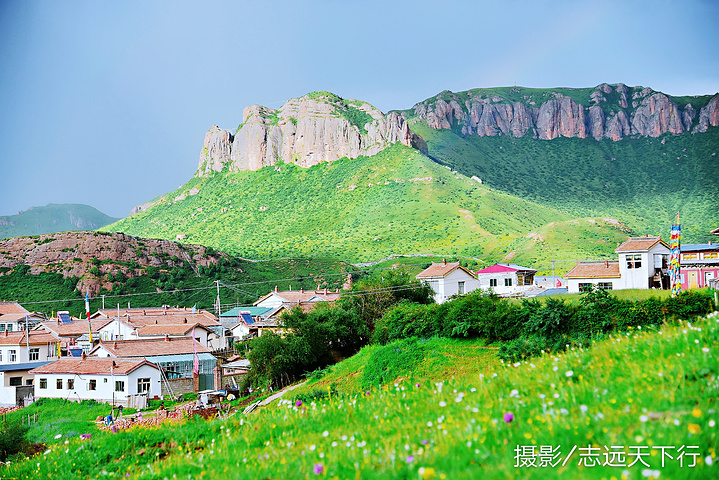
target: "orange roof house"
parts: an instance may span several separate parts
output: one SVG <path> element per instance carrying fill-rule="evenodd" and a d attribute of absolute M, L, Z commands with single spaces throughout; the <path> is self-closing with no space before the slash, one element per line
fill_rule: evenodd
<path fill-rule="evenodd" d="M 479 282 L 473 272 L 462 265 L 458 262 L 449 263 L 444 260 L 438 263 L 432 262 L 430 266 L 418 274 L 416 278 L 428 284 L 435 293 L 434 298 L 437 303 L 441 303 L 447 300 L 454 295 L 461 295 L 472 291 L 480 287 Z"/>

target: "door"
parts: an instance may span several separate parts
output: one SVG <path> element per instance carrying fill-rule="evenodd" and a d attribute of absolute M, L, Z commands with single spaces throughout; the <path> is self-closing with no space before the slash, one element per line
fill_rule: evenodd
<path fill-rule="evenodd" d="M 688 274 L 688 288 L 690 289 L 697 288 L 699 287 L 698 282 L 698 272 L 696 271 L 689 271 Z"/>
<path fill-rule="evenodd" d="M 714 272 L 710 271 L 706 271 L 708 272 L 704 272 L 704 282 L 703 286 L 706 287 L 710 286 L 709 285 L 709 283 L 714 277 Z"/>

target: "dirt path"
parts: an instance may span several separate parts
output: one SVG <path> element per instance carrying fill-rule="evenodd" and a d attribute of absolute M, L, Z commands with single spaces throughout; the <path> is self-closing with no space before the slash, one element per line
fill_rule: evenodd
<path fill-rule="evenodd" d="M 307 382 L 304 382 L 286 387 L 280 391 L 270 396 L 264 400 L 260 402 L 260 406 L 264 406 L 269 404 L 273 401 L 283 396 L 285 392 L 291 391 L 292 390 L 305 384 Z"/>

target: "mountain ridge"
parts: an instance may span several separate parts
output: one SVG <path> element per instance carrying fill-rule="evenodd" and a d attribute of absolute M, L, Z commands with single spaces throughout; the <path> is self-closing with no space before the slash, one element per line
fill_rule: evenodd
<path fill-rule="evenodd" d="M 14 215 L 0 216 L 0 239 L 18 236 L 26 236 L 65 231 L 93 230 L 118 221 L 119 218 L 111 217 L 89 205 L 81 204 L 55 204 L 51 203 L 45 206 L 31 207 Z"/>
<path fill-rule="evenodd" d="M 719 94 L 693 97 L 672 97 L 645 87 L 629 87 L 621 83 L 612 85 L 604 83 L 592 88 L 568 88 L 538 89 L 522 87 L 504 87 L 470 90 L 456 93 L 447 90 L 414 105 L 411 109 L 398 111 L 410 122 L 421 120 L 433 129 L 454 129 L 463 135 L 493 136 L 504 135 L 523 137 L 529 133 L 534 139 L 551 140 L 561 136 L 568 137 L 620 140 L 628 136 L 658 137 L 664 134 L 703 133 L 711 126 L 719 126 Z"/>

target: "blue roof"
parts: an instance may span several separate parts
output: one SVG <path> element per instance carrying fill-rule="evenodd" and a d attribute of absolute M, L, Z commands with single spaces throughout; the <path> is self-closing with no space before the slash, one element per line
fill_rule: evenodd
<path fill-rule="evenodd" d="M 221 314 L 220 317 L 240 317 L 240 312 L 248 312 L 252 316 L 260 316 L 266 313 L 271 310 L 271 308 L 265 307 L 236 307 L 226 312 Z"/>
<path fill-rule="evenodd" d="M 39 361 L 37 362 L 30 362 L 22 363 L 6 364 L 0 365 L 0 372 L 19 371 L 26 370 L 30 370 L 52 363 L 52 361 Z"/>
<path fill-rule="evenodd" d="M 719 244 L 685 244 L 680 246 L 680 252 L 688 252 L 711 251 L 719 251 Z"/>

